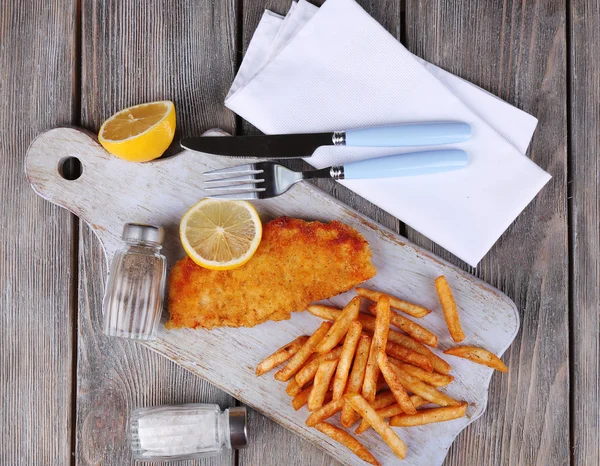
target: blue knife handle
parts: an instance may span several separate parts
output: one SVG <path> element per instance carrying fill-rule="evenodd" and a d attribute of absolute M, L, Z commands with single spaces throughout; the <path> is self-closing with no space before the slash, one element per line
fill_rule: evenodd
<path fill-rule="evenodd" d="M 461 150 L 441 150 L 439 151 L 428 151 L 408 153 L 375 158 L 347 164 L 343 166 L 344 179 L 361 179 L 386 178 L 421 175 L 437 173 L 455 170 L 465 167 L 468 163 L 468 156 L 466 152 Z"/>
<path fill-rule="evenodd" d="M 432 122 L 430 123 L 415 123 L 347 130 L 345 132 L 345 145 L 356 147 L 393 147 L 448 144 L 466 141 L 471 137 L 472 130 L 470 124 L 457 122 Z"/>

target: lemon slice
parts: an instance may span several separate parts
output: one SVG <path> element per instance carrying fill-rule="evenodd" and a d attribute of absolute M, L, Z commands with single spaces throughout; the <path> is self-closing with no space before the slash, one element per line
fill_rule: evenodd
<path fill-rule="evenodd" d="M 183 247 L 187 254 L 196 264 L 209 269 L 218 270 L 227 270 L 239 267 L 246 263 L 255 253 L 260 243 L 262 235 L 262 225 L 259 217 L 254 207 L 246 201 L 238 201 L 203 199 L 186 212 L 180 223 L 180 235 Z"/>
<path fill-rule="evenodd" d="M 137 105 L 124 109 L 113 115 L 102 124 L 98 136 L 99 142 L 108 152 L 127 161 L 144 162 L 158 158 L 166 151 L 174 138 L 176 123 L 176 118 L 174 104 L 170 101 L 160 101 Z"/>

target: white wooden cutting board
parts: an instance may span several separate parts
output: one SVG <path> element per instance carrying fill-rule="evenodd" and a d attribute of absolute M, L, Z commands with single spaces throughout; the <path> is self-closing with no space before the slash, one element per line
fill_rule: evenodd
<path fill-rule="evenodd" d="M 372 429 L 362 435 L 360 439 L 384 465 L 399 464 L 429 466 L 441 464 L 451 443 L 462 429 L 483 414 L 486 407 L 492 369 L 443 354 L 439 351 L 452 346 L 435 291 L 434 278 L 442 274 L 446 276 L 453 290 L 461 315 L 461 322 L 467 338 L 463 343 L 482 346 L 500 356 L 514 339 L 519 327 L 519 317 L 514 303 L 498 290 L 449 264 L 363 216 L 308 183 L 303 183 L 279 198 L 254 202 L 264 222 L 279 215 L 322 221 L 339 220 L 356 228 L 370 243 L 378 274 L 365 285 L 431 308 L 434 312 L 419 321 L 440 337 L 439 350 L 433 350 L 452 364 L 455 381 L 444 390 L 452 397 L 469 402 L 467 416 L 457 420 L 420 427 L 395 429 L 407 444 L 408 452 L 405 461 L 399 460 Z M 234 164 L 240 160 L 184 152 L 172 157 L 144 164 L 129 163 L 107 154 L 93 136 L 76 128 L 58 128 L 42 134 L 30 145 L 25 164 L 27 176 L 34 189 L 40 196 L 73 212 L 89 224 L 103 244 L 108 262 L 121 245 L 120 236 L 125 222 L 137 222 L 163 226 L 167 232 L 164 250 L 170 265 L 183 256 L 178 237 L 178 225 L 183 212 L 203 197 L 201 172 Z M 183 329 L 168 331 L 161 325 L 157 341 L 144 344 L 229 393 L 238 399 L 319 446 L 344 464 L 365 464 L 348 450 L 321 433 L 304 425 L 309 413 L 305 407 L 295 413 L 285 392 L 285 384 L 275 381 L 270 373 L 258 378 L 254 374 L 255 365 L 270 353 L 299 335 L 312 333 L 321 321 L 306 312 L 299 312 L 288 321 L 265 323 L 254 328 L 201 330 Z M 61 164 L 68 157 L 77 157 L 82 165 L 82 176 L 70 182 L 60 175 Z M 333 304 L 343 306 L 353 294 L 347 293 L 330 300 Z"/>

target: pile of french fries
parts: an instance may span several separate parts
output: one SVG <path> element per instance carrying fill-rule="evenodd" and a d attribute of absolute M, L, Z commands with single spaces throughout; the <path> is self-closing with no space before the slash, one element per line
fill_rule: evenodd
<path fill-rule="evenodd" d="M 305 423 L 344 445 L 364 461 L 374 465 L 381 463 L 355 438 L 347 432 L 325 421 L 340 412 L 340 424 L 348 429 L 361 420 L 354 433 L 359 435 L 372 428 L 379 434 L 397 456 L 402 459 L 406 456 L 406 445 L 391 427 L 410 427 L 460 418 L 466 414 L 467 402 L 456 400 L 439 390 L 453 381 L 450 365 L 427 348 L 438 346 L 438 336 L 397 311 L 420 319 L 432 311 L 384 293 L 357 287 L 357 294 L 343 310 L 323 305 L 310 305 L 307 310 L 312 314 L 325 320 L 311 336 L 300 336 L 277 351 L 257 365 L 256 374 L 260 376 L 286 362 L 285 366 L 275 373 L 275 379 L 288 383 L 286 391 L 292 398 L 292 407 L 297 410 L 306 405 L 311 413 Z M 457 306 L 445 277 L 441 276 L 434 281 L 450 334 L 454 341 L 462 341 L 465 337 L 461 327 Z M 506 372 L 507 368 L 497 356 L 483 349 L 471 346 L 462 346 L 446 350 L 445 354 L 457 356 Z M 368 314 L 360 312 L 362 299 L 369 301 Z M 429 403 L 438 406 L 421 408 Z"/>

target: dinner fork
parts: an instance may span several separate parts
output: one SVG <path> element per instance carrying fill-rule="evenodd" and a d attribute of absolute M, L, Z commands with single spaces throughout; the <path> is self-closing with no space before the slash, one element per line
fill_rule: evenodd
<path fill-rule="evenodd" d="M 298 182 L 309 179 L 326 178 L 337 180 L 352 179 L 387 178 L 431 174 L 456 170 L 468 165 L 468 154 L 461 150 L 438 150 L 417 152 L 381 157 L 309 171 L 294 171 L 274 162 L 258 162 L 204 172 L 203 175 L 215 178 L 204 181 L 206 197 L 245 200 L 266 199 L 281 195 Z"/>

